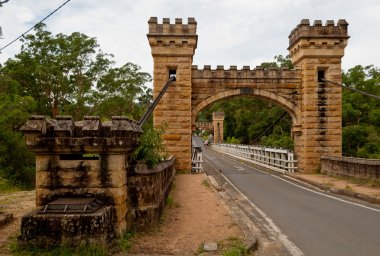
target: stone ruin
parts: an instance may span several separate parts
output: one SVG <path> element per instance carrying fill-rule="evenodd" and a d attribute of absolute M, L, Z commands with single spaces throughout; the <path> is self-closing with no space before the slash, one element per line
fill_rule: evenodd
<path fill-rule="evenodd" d="M 174 157 L 152 168 L 133 162 L 131 155 L 135 148 L 143 131 L 136 121 L 120 116 L 114 116 L 111 121 L 101 121 L 99 117 L 91 116 L 85 117 L 83 121 L 74 122 L 71 116 L 59 116 L 54 120 L 49 120 L 42 116 L 33 116 L 20 128 L 24 134 L 27 147 L 35 153 L 36 159 L 36 202 L 37 210 L 22 217 L 20 243 L 41 246 L 45 246 L 65 244 L 72 246 L 76 246 L 80 244 L 96 242 L 105 245 L 113 244 L 115 238 L 130 230 L 144 230 L 158 223 L 175 174 Z"/>

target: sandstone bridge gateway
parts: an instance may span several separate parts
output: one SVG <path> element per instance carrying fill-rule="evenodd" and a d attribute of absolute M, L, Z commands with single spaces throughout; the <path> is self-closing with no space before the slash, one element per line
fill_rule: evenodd
<path fill-rule="evenodd" d="M 344 20 L 339 20 L 336 25 L 332 20 L 327 20 L 324 26 L 320 20 L 315 20 L 312 26 L 306 18 L 290 32 L 288 51 L 295 69 L 264 69 L 258 66 L 252 69 L 248 66 L 244 66 L 240 69 L 233 65 L 226 69 L 222 66 L 218 66 L 213 70 L 208 64 L 201 68 L 196 65 L 192 65 L 198 38 L 196 31 L 198 22 L 193 18 L 188 18 L 187 24 L 183 24 L 182 19 L 176 19 L 174 24 L 170 23 L 170 19 L 164 18 L 162 23 L 158 23 L 156 16 L 148 20 L 149 28 L 148 38 L 154 62 L 154 93 L 157 97 L 170 75 L 176 75 L 176 81 L 167 91 L 154 111 L 154 120 L 155 126 L 164 122 L 169 124 L 163 137 L 167 150 L 176 156 L 177 169 L 191 170 L 191 135 L 194 128 L 197 114 L 203 109 L 216 101 L 238 96 L 251 96 L 265 99 L 273 102 L 285 109 L 292 118 L 292 137 L 295 143 L 295 154 L 298 161 L 298 170 L 302 172 L 312 172 L 318 169 L 321 156 L 342 156 L 342 87 L 331 83 L 325 83 L 324 79 L 341 84 L 341 62 L 349 37 L 347 31 L 348 23 Z"/>
<path fill-rule="evenodd" d="M 338 85 L 324 83 L 325 79 L 337 83 L 341 83 L 341 61 L 348 38 L 346 20 L 339 20 L 336 25 L 328 20 L 324 26 L 319 20 L 312 25 L 305 19 L 290 33 L 288 50 L 296 69 L 269 69 L 231 66 L 228 70 L 219 65 L 214 71 L 209 65 L 201 69 L 191 64 L 197 45 L 196 22 L 194 18 L 189 18 L 187 24 L 183 24 L 181 19 L 176 19 L 173 25 L 166 17 L 160 25 L 153 16 L 149 21 L 148 38 L 154 61 L 154 92 L 156 100 L 170 76 L 176 76 L 176 81 L 169 87 L 154 111 L 154 123 L 158 125 L 164 122 L 168 125 L 163 137 L 167 150 L 175 156 L 151 169 L 140 166 L 130 159 L 142 132 L 142 123 L 120 116 L 115 116 L 109 121 L 102 121 L 99 117 L 91 116 L 75 122 L 71 116 L 58 116 L 56 120 L 49 120 L 42 116 L 32 116 L 21 129 L 25 135 L 27 147 L 36 153 L 36 205 L 38 210 L 24 216 L 22 220 L 20 241 L 37 245 L 56 244 L 80 244 L 82 240 L 90 242 L 96 240 L 108 245 L 115 241 L 114 237 L 130 230 L 142 230 L 158 223 L 176 170 L 191 170 L 191 137 L 197 114 L 211 103 L 232 97 L 249 95 L 272 101 L 284 108 L 292 118 L 292 133 L 295 143 L 295 152 L 299 162 L 298 170 L 311 173 L 319 166 L 321 156 L 341 156 L 342 134 L 342 88 Z M 214 119 L 219 122 L 223 119 L 223 115 L 215 114 Z M 218 134 L 221 141 L 224 135 Z"/>

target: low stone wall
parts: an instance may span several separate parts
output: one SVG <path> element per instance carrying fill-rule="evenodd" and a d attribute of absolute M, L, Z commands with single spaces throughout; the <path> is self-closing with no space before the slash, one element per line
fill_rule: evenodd
<path fill-rule="evenodd" d="M 149 168 L 145 165 L 138 164 L 134 169 L 134 173 L 128 178 L 128 190 L 130 201 L 130 217 L 131 229 L 137 231 L 144 231 L 158 224 L 174 179 L 175 173 L 175 158 L 173 155 L 170 159 L 159 164 L 153 168 Z"/>
<path fill-rule="evenodd" d="M 59 245 L 76 246 L 95 243 L 106 247 L 115 243 L 115 236 L 116 238 L 114 223 L 115 215 L 113 206 L 105 206 L 93 213 L 87 213 L 83 214 L 79 213 L 75 214 L 44 214 L 39 212 L 38 210 L 23 216 L 21 223 L 21 234 L 19 238 L 20 245 L 32 245 L 45 248 Z"/>
<path fill-rule="evenodd" d="M 364 178 L 372 179 L 376 180 L 380 180 L 380 159 L 365 159 L 361 158 L 341 157 L 329 157 L 325 156 L 321 158 L 321 172 L 327 174 L 347 177 Z"/>

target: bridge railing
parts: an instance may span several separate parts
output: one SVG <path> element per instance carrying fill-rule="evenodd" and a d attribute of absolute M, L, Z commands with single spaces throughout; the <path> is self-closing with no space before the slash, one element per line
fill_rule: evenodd
<path fill-rule="evenodd" d="M 294 154 L 291 150 L 278 148 L 269 148 L 258 146 L 245 145 L 231 144 L 217 144 L 215 143 L 211 145 L 212 149 L 226 153 L 236 157 L 245 159 L 254 163 L 273 170 L 281 172 L 295 172 L 297 169 L 297 162 L 294 157 Z"/>
<path fill-rule="evenodd" d="M 202 152 L 203 144 L 199 137 L 193 137 L 192 140 L 192 172 L 203 172 L 203 165 L 202 167 L 203 160 L 203 156 Z"/>

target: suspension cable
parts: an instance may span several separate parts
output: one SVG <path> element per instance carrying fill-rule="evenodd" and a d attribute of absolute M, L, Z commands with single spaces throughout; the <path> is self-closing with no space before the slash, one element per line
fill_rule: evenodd
<path fill-rule="evenodd" d="M 359 90 L 352 87 L 347 86 L 343 84 L 341 84 L 336 82 L 321 78 L 322 81 L 336 85 L 337 85 L 350 90 L 361 94 L 366 96 L 374 98 L 378 100 L 380 100 L 380 96 L 375 95 Z"/>
<path fill-rule="evenodd" d="M 267 128 L 267 129 L 253 140 L 252 141 L 250 144 L 252 144 L 256 142 L 263 136 L 278 123 L 287 115 L 287 114 L 286 110 L 279 118 L 268 127 Z"/>
<path fill-rule="evenodd" d="M 69 2 L 72 0 L 68 0 L 62 4 L 53 11 L 48 14 L 48 15 L 33 26 L 25 32 L 16 38 L 6 45 L 1 48 L 0 49 L 0 54 L 1 52 L 1 51 L 9 46 L 18 40 L 23 37 L 33 29 L 47 19 L 56 12 Z"/>

